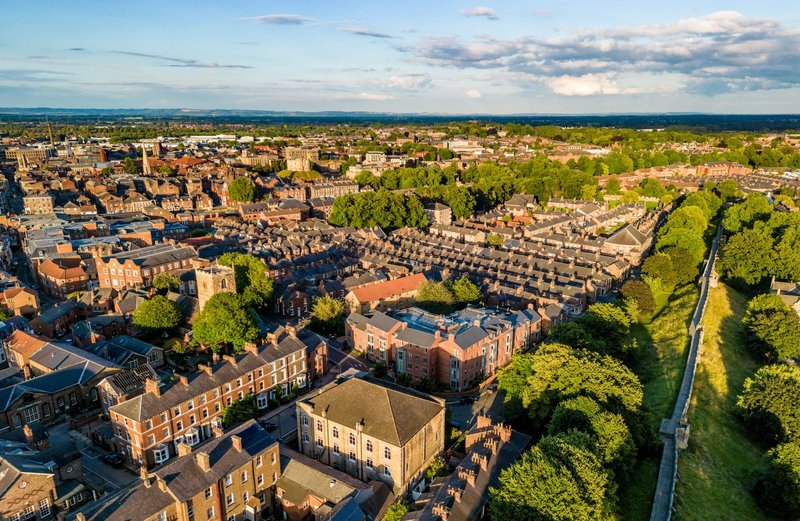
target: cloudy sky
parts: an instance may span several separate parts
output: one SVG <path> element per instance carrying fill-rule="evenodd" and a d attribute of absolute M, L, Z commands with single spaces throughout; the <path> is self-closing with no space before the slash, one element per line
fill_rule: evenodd
<path fill-rule="evenodd" d="M 692 111 L 727 113 L 796 113 L 800 111 L 800 3 L 795 0 L 645 2 L 608 0 L 459 2 L 432 0 L 374 1 L 157 1 L 117 2 L 76 0 L 68 2 L 25 0 L 3 5 L 4 27 L 0 34 L 0 107 L 150 108 L 242 108 L 276 110 L 346 110 L 453 113 L 583 113 Z"/>

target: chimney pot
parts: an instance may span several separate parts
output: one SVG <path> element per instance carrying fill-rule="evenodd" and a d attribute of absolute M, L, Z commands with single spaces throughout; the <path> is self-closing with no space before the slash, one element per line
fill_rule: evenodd
<path fill-rule="evenodd" d="M 241 452 L 243 450 L 242 439 L 239 435 L 233 435 L 230 437 L 232 445 L 237 452 Z"/>

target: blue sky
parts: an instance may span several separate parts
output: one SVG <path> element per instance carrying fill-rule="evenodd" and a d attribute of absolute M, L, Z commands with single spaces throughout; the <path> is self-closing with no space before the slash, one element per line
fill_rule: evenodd
<path fill-rule="evenodd" d="M 311 111 L 326 110 L 456 113 L 579 113 L 697 111 L 728 113 L 795 113 L 800 111 L 800 3 L 793 1 L 577 1 L 490 2 L 396 1 L 215 2 L 198 0 L 148 2 L 73 1 L 67 2 L 25 0 L 4 3 L 4 27 L 0 34 L 0 107 L 142 108 L 232 108 Z"/>

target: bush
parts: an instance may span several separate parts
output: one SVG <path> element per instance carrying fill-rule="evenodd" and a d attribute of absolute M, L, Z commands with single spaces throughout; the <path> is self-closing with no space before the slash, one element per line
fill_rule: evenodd
<path fill-rule="evenodd" d="M 769 365 L 759 369 L 754 376 L 746 379 L 743 392 L 738 398 L 737 405 L 745 420 L 751 427 L 753 432 L 768 445 L 800 439 L 800 368 L 793 365 Z"/>

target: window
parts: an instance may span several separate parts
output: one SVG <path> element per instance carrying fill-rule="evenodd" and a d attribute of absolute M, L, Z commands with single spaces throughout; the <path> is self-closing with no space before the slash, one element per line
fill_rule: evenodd
<path fill-rule="evenodd" d="M 234 514 L 232 514 L 228 516 L 227 521 L 236 521 L 236 515 Z"/>
<path fill-rule="evenodd" d="M 373 463 L 373 461 L 371 457 L 367 457 L 366 460 L 366 467 L 371 470 L 374 468 Z"/>
<path fill-rule="evenodd" d="M 164 445 L 159 445 L 153 452 L 154 458 L 156 465 L 168 460 L 169 457 L 168 448 Z"/>
<path fill-rule="evenodd" d="M 214 518 L 214 514 L 215 514 L 213 505 L 207 509 L 207 516 L 206 514 L 207 519 L 211 519 Z"/>
<path fill-rule="evenodd" d="M 332 432 L 332 434 L 333 438 L 338 439 L 339 437 L 339 432 L 337 427 L 333 427 Z"/>
<path fill-rule="evenodd" d="M 152 421 L 150 420 L 146 420 L 145 425 L 145 430 L 149 430 L 152 429 Z"/>
<path fill-rule="evenodd" d="M 227 486 L 231 486 L 233 482 L 233 479 L 231 474 L 227 474 L 225 478 L 225 485 Z"/>
<path fill-rule="evenodd" d="M 49 403 L 44 403 L 42 406 L 43 416 L 48 418 L 51 414 L 51 408 Z"/>
<path fill-rule="evenodd" d="M 249 497 L 249 492 L 245 491 L 242 496 L 243 503 L 245 503 L 248 501 Z"/>
<path fill-rule="evenodd" d="M 167 427 L 166 427 L 162 429 L 162 435 L 164 438 L 168 438 L 170 434 L 169 428 Z"/>
<path fill-rule="evenodd" d="M 384 456 L 385 460 L 390 461 L 391 459 L 391 451 L 387 446 L 384 450 Z"/>
<path fill-rule="evenodd" d="M 332 451 L 335 456 L 339 456 L 340 453 L 338 444 L 334 444 L 333 447 L 333 451 Z"/>
<path fill-rule="evenodd" d="M 248 482 L 247 481 L 248 479 L 248 475 L 247 471 L 243 471 L 241 474 L 241 479 L 242 483 Z"/>
<path fill-rule="evenodd" d="M 205 499 L 210 499 L 212 496 L 213 498 L 213 489 L 211 488 L 207 488 L 205 491 Z"/>
<path fill-rule="evenodd" d="M 271 455 L 271 464 L 273 464 L 273 466 L 276 462 L 276 454 L 273 452 Z"/>
<path fill-rule="evenodd" d="M 304 426 L 308 426 L 309 424 L 309 420 L 308 416 L 304 414 L 302 417 L 302 421 Z"/>
<path fill-rule="evenodd" d="M 39 412 L 37 407 L 33 406 L 23 410 L 24 420 L 25 418 L 25 423 L 31 423 L 39 420 Z"/>
<path fill-rule="evenodd" d="M 264 478 L 263 474 L 260 474 L 257 479 L 257 482 L 259 486 L 262 486 L 264 483 Z"/>
<path fill-rule="evenodd" d="M 56 404 L 57 408 L 61 409 L 62 408 L 65 406 L 65 401 L 63 396 L 59 396 L 58 398 L 57 396 Z"/>
<path fill-rule="evenodd" d="M 181 410 L 180 406 L 179 406 L 174 409 L 174 416 L 177 416 L 181 414 Z"/>
<path fill-rule="evenodd" d="M 310 437 L 308 432 L 303 432 L 302 435 L 302 439 L 304 443 L 308 443 L 310 441 Z"/>
<path fill-rule="evenodd" d="M 323 446 L 323 444 L 321 439 L 317 439 L 316 442 L 316 447 L 318 448 L 322 448 Z"/>
<path fill-rule="evenodd" d="M 178 421 L 177 423 L 176 421 L 176 431 L 180 431 L 183 430 L 183 426 L 182 421 Z"/>
<path fill-rule="evenodd" d="M 260 455 L 258 455 L 256 459 L 256 466 L 257 468 L 262 466 L 263 462 L 263 457 Z"/>
<path fill-rule="evenodd" d="M 357 461 L 356 460 L 356 456 L 354 451 L 350 449 L 349 454 L 349 460 L 353 462 Z"/>
<path fill-rule="evenodd" d="M 320 432 L 322 432 L 323 428 L 322 426 L 322 422 L 319 420 L 317 420 L 316 425 L 316 430 Z"/>
<path fill-rule="evenodd" d="M 30 505 L 25 508 L 22 512 L 22 514 L 21 519 L 26 520 L 31 519 L 35 519 L 36 515 L 34 506 Z"/>
<path fill-rule="evenodd" d="M 39 507 L 40 517 L 43 518 L 49 516 L 51 513 L 51 509 L 48 498 L 44 498 L 39 501 Z"/>
<path fill-rule="evenodd" d="M 366 450 L 368 453 L 372 453 L 373 451 L 373 445 L 371 440 L 367 440 L 366 443 Z"/>
<path fill-rule="evenodd" d="M 351 445 L 355 445 L 356 440 L 355 435 L 356 434 L 350 433 L 348 437 L 349 439 L 349 444 Z"/>
<path fill-rule="evenodd" d="M 227 505 L 232 505 L 235 501 L 234 493 L 232 492 L 227 495 Z"/>
<path fill-rule="evenodd" d="M 388 466 L 384 466 L 384 475 L 391 477 L 391 472 L 389 467 Z"/>
<path fill-rule="evenodd" d="M 158 515 L 158 521 L 167 521 L 167 514 L 165 511 L 161 511 Z"/>
<path fill-rule="evenodd" d="M 147 446 L 150 446 L 154 444 L 155 442 L 155 435 L 151 434 L 149 434 L 147 439 L 148 441 Z"/>

